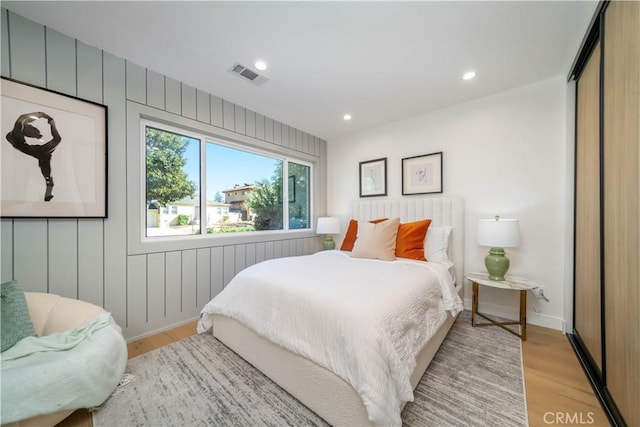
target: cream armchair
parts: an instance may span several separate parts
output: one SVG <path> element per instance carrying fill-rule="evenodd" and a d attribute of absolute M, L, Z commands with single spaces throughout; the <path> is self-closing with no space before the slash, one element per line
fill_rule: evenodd
<path fill-rule="evenodd" d="M 88 321 L 105 312 L 104 308 L 82 301 L 63 297 L 54 294 L 25 292 L 26 299 L 30 316 L 37 336 L 45 336 L 57 332 L 62 332 L 74 329 L 82 325 Z M 40 426 L 54 426 L 72 413 L 73 409 L 37 416 L 13 423 L 2 425 L 11 427 Z M 122 345 L 112 351 L 123 353 L 126 360 L 127 347 L 123 339 Z"/>

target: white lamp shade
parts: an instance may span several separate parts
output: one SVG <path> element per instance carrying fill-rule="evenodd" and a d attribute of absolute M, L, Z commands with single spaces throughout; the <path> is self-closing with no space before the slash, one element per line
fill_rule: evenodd
<path fill-rule="evenodd" d="M 317 225 L 317 234 L 339 234 L 341 231 L 340 222 L 339 218 L 335 217 L 319 217 Z"/>
<path fill-rule="evenodd" d="M 477 235 L 477 244 L 481 246 L 498 247 L 502 248 L 507 247 L 516 247 L 520 245 L 519 225 L 517 219 L 509 219 L 496 218 L 492 219 L 480 219 L 478 224 Z"/>

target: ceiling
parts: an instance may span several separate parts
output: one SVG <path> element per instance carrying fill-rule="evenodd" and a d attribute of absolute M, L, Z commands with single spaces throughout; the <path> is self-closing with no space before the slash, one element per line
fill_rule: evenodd
<path fill-rule="evenodd" d="M 334 140 L 353 132 L 445 107 L 555 76 L 567 74 L 597 4 L 592 1 L 474 2 L 282 2 L 144 1 L 140 2 L 60 1 L 2 1 L 2 6 L 27 18 L 138 64 L 325 139 Z M 271 80 L 258 87 L 227 72 L 235 62 L 252 66 L 259 58 L 270 66 L 264 73 Z M 477 72 L 475 80 L 463 81 L 461 76 L 470 69 Z M 346 112 L 354 117 L 348 123 L 341 118 Z"/>

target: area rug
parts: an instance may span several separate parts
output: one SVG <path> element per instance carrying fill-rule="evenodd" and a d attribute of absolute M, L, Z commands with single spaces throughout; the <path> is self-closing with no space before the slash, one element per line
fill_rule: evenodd
<path fill-rule="evenodd" d="M 148 426 L 328 426 L 324 421 L 264 375 L 210 335 L 206 334 L 193 336 L 132 359 L 128 363 L 127 372 L 135 376 L 135 380 L 118 391 L 97 411 L 93 413 L 94 427 Z M 466 311 L 460 314 L 415 391 L 415 401 L 407 404 L 402 414 L 404 426 L 527 426 L 520 339 L 498 328 L 471 328 L 470 313 Z"/>

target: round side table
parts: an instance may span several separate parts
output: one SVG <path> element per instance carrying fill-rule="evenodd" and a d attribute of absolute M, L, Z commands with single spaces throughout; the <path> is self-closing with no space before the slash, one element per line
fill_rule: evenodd
<path fill-rule="evenodd" d="M 526 341 L 526 307 L 527 291 L 538 288 L 540 285 L 527 279 L 510 276 L 507 275 L 504 281 L 489 280 L 488 273 L 466 273 L 465 278 L 472 282 L 473 293 L 472 296 L 472 327 L 497 326 L 519 337 L 522 341 Z M 518 321 L 510 321 L 498 322 L 483 314 L 478 311 L 478 298 L 480 285 L 501 289 L 516 290 L 520 292 L 520 309 Z M 506 327 L 509 325 L 520 325 L 520 330 L 519 334 Z M 476 315 L 485 319 L 489 322 L 481 323 L 477 323 L 475 319 Z"/>

